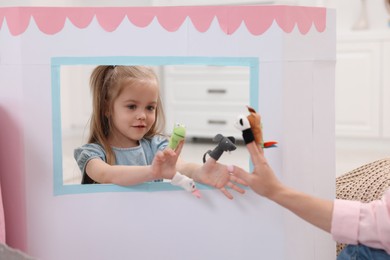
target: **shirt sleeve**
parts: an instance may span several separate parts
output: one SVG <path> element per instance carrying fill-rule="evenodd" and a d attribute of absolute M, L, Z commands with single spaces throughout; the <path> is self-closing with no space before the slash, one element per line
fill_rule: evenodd
<path fill-rule="evenodd" d="M 100 145 L 96 144 L 86 144 L 74 150 L 74 157 L 77 163 L 80 170 L 84 175 L 85 171 L 85 168 L 90 159 L 96 158 L 100 158 L 104 161 L 106 161 L 106 155 L 103 148 Z"/>
<path fill-rule="evenodd" d="M 356 201 L 340 200 L 335 200 L 333 211 L 331 232 L 335 241 L 348 244 L 363 244 L 370 247 L 383 249 L 390 254 L 390 189 L 388 189 L 381 200 L 376 200 L 369 203 L 364 203 Z"/>
<path fill-rule="evenodd" d="M 151 141 L 151 146 L 153 153 L 154 154 L 165 149 L 168 145 L 168 141 L 167 137 L 161 135 L 157 135 L 153 137 Z"/>

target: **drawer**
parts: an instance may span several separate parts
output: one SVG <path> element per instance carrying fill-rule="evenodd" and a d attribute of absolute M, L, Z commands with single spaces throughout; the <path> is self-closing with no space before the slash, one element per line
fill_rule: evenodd
<path fill-rule="evenodd" d="M 171 85 L 173 93 L 171 93 L 171 99 L 173 102 L 178 101 L 213 101 L 224 102 L 228 101 L 243 102 L 249 102 L 249 88 L 250 90 L 249 80 L 246 82 L 241 82 L 238 84 L 235 82 L 203 82 L 201 85 L 197 82 L 186 82 L 181 85 L 179 81 Z"/>
<path fill-rule="evenodd" d="M 211 106 L 192 106 L 194 107 L 188 106 L 184 109 L 176 106 L 167 117 L 167 129 L 171 129 L 174 123 L 181 123 L 185 125 L 187 129 L 187 137 L 213 137 L 217 134 L 230 135 L 237 137 L 241 137 L 241 132 L 234 127 L 234 123 L 238 115 L 244 113 L 248 114 L 245 105 L 240 106 L 236 105 L 234 106 L 217 106 L 218 108 L 211 109 Z"/>
<path fill-rule="evenodd" d="M 207 115 L 199 113 L 193 112 L 184 113 L 182 112 L 176 112 L 175 117 L 177 122 L 182 122 L 186 126 L 187 130 L 187 137 L 198 137 L 213 138 L 217 134 L 221 134 L 227 136 L 233 135 L 234 137 L 241 136 L 241 132 L 234 127 L 234 122 L 236 118 L 234 115 L 224 114 L 220 113 L 211 115 Z"/>
<path fill-rule="evenodd" d="M 162 88 L 167 98 L 172 102 L 189 101 L 229 101 L 248 102 L 249 98 L 250 78 L 249 67 L 227 66 L 210 66 L 206 65 L 196 66 L 187 66 L 165 66 L 162 73 Z"/>
<path fill-rule="evenodd" d="M 225 66 L 203 65 L 165 65 L 162 70 L 164 77 L 172 79 L 186 79 L 190 78 L 205 79 L 209 80 L 212 79 L 216 79 L 225 77 L 229 80 L 238 80 L 248 78 L 250 73 L 250 69 L 249 66 Z"/>

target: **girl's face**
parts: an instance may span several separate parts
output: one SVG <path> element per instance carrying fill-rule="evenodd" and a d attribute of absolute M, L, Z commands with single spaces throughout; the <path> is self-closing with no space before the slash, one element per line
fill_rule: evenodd
<path fill-rule="evenodd" d="M 138 81 L 133 83 L 129 86 L 125 86 L 121 93 L 114 101 L 112 108 L 112 113 L 108 115 L 111 121 L 111 131 L 108 136 L 108 139 L 111 145 L 115 147 L 134 147 L 139 145 L 138 141 L 143 138 L 146 133 L 150 130 L 156 119 L 156 110 L 158 98 L 158 87 L 154 82 L 146 81 Z"/>

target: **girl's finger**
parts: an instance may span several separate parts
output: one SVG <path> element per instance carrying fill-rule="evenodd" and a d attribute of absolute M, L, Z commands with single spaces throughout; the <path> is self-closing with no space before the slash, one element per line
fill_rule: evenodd
<path fill-rule="evenodd" d="M 233 196 L 229 193 L 225 187 L 221 188 L 220 189 L 220 190 L 227 198 L 232 200 L 233 198 Z"/>
<path fill-rule="evenodd" d="M 238 186 L 230 182 L 228 184 L 229 187 L 238 192 L 242 194 L 246 193 L 245 192 L 245 190 Z"/>
<path fill-rule="evenodd" d="M 165 149 L 162 151 L 162 152 L 165 158 L 166 157 L 171 156 L 175 156 L 175 152 L 170 148 L 169 147 Z"/>
<path fill-rule="evenodd" d="M 248 186 L 247 182 L 242 179 L 239 178 L 233 175 L 230 175 L 230 181 L 233 182 L 246 186 Z"/>
<path fill-rule="evenodd" d="M 181 140 L 175 150 L 175 152 L 177 155 L 181 155 L 180 154 L 184 145 L 184 140 Z"/>
<path fill-rule="evenodd" d="M 250 182 L 250 174 L 248 172 L 237 166 L 234 166 L 231 172 L 232 174 L 242 180 L 247 184 L 251 183 Z"/>
<path fill-rule="evenodd" d="M 163 162 L 165 159 L 164 152 L 162 151 L 158 151 L 155 156 L 154 160 L 157 161 Z"/>

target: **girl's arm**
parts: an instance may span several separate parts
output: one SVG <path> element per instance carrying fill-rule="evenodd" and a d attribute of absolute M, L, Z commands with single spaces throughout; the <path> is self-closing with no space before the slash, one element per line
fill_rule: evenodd
<path fill-rule="evenodd" d="M 159 151 L 156 155 L 151 165 L 145 166 L 110 165 L 99 158 L 90 159 L 86 166 L 86 172 L 90 178 L 99 183 L 108 183 L 126 186 L 139 184 L 145 182 L 163 178 L 171 180 L 176 172 L 176 163 L 179 155 L 170 149 L 166 149 L 163 151 Z"/>

